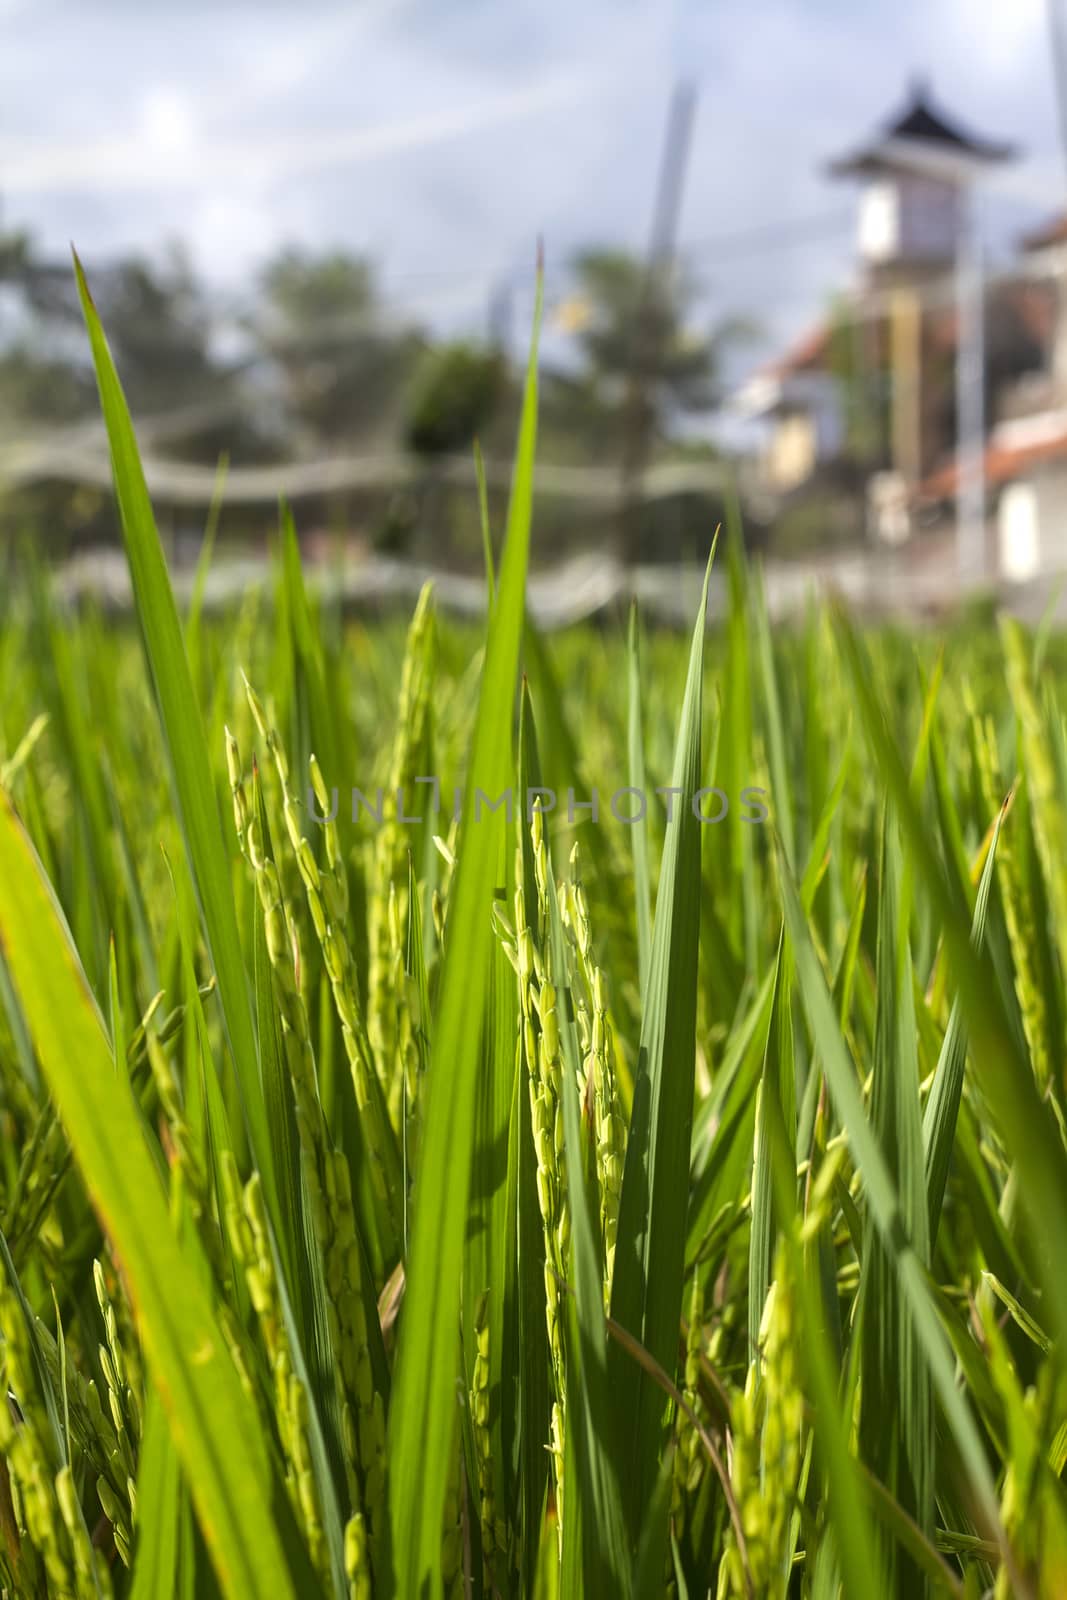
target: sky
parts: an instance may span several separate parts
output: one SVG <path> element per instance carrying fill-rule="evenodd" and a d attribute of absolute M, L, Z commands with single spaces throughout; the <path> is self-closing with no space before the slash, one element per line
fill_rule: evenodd
<path fill-rule="evenodd" d="M 684 75 L 698 94 L 678 241 L 704 284 L 701 316 L 753 318 L 764 353 L 804 330 L 854 271 L 854 190 L 823 175 L 825 161 L 860 142 L 902 104 L 914 75 L 926 76 L 940 105 L 978 132 L 1016 141 L 1025 155 L 984 202 L 988 247 L 1002 256 L 1020 229 L 1067 206 L 1067 172 L 1059 133 L 1045 0 L 586 0 L 360 0 L 345 5 L 274 0 L 0 0 L 0 222 L 30 228 L 42 246 L 59 254 L 73 239 L 87 263 L 180 238 L 219 293 L 241 293 L 270 252 L 287 243 L 364 251 L 377 261 L 385 293 L 397 306 L 441 327 L 483 328 L 493 296 L 506 284 L 520 335 L 529 315 L 536 238 L 544 238 L 551 294 L 577 249 L 595 242 L 645 247 L 672 86 Z"/>

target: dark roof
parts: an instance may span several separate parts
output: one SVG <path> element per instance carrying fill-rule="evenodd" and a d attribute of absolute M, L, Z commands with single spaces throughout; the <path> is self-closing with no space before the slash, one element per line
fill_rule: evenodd
<path fill-rule="evenodd" d="M 912 86 L 910 101 L 902 113 L 887 120 L 879 137 L 860 149 L 830 163 L 828 170 L 834 175 L 852 175 L 892 169 L 900 165 L 899 154 L 885 148 L 891 143 L 914 141 L 919 148 L 932 146 L 950 155 L 972 160 L 976 163 L 1006 160 L 1016 154 L 1014 145 L 981 137 L 965 131 L 957 124 L 933 109 L 926 84 L 916 79 Z"/>

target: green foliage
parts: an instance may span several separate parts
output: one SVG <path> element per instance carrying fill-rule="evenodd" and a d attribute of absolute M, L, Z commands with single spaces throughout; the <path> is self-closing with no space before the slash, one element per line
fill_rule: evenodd
<path fill-rule="evenodd" d="M 383 422 L 396 421 L 405 386 L 418 359 L 422 342 L 411 332 L 391 328 L 383 314 L 372 269 L 366 260 L 337 251 L 317 256 L 286 248 L 268 264 L 262 275 L 259 300 L 249 323 L 258 348 L 269 358 L 279 380 L 288 438 L 350 445 L 354 432 L 380 434 Z"/>
<path fill-rule="evenodd" d="M 672 408 L 699 408 L 710 402 L 724 345 L 746 331 L 739 325 L 728 325 L 706 332 L 694 326 L 699 285 L 686 272 L 651 273 L 642 259 L 618 250 L 596 249 L 580 253 L 575 262 L 578 302 L 583 311 L 580 338 L 595 390 L 603 402 L 617 406 L 631 378 L 640 377 L 649 426 L 656 434 L 663 430 Z"/>
<path fill-rule="evenodd" d="M 487 625 L 444 624 L 426 591 L 409 625 L 343 626 L 305 574 L 287 512 L 270 585 L 220 620 L 193 609 L 178 617 L 112 353 L 81 282 L 139 628 L 61 612 L 41 571 L 0 597 L 0 1594 L 36 1600 L 215 1596 L 733 1596 L 762 1600 L 993 1594 L 1055 1600 L 1067 1590 L 1067 1295 L 1058 1244 L 1067 1228 L 1067 1092 L 1064 1063 L 1067 790 L 1063 639 L 968 617 L 936 653 L 925 636 L 856 632 L 843 614 L 814 605 L 795 627 L 774 627 L 736 536 L 706 582 L 724 587 L 725 626 L 710 633 L 696 592 L 690 643 L 639 627 L 541 638 L 524 613 L 535 489 L 536 354 L 527 375 L 509 517 L 499 551 L 483 500 Z"/>
<path fill-rule="evenodd" d="M 504 386 L 505 368 L 500 351 L 480 348 L 469 343 L 459 342 L 438 346 L 423 358 L 408 400 L 404 429 L 407 445 L 418 454 L 426 457 L 470 449 L 477 432 L 484 427 L 496 408 Z"/>

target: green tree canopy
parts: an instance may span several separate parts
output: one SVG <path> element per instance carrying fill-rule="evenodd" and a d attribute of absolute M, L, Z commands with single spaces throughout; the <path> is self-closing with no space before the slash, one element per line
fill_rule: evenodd
<path fill-rule="evenodd" d="M 372 269 L 367 261 L 339 251 L 316 255 L 288 248 L 269 263 L 260 280 L 260 302 L 251 324 L 258 345 L 271 359 L 279 373 L 282 401 L 289 424 L 302 434 L 332 443 L 395 427 L 405 385 L 423 346 L 415 332 L 390 324 L 382 309 Z"/>
<path fill-rule="evenodd" d="M 745 330 L 737 321 L 702 327 L 697 311 L 702 286 L 682 267 L 651 271 L 640 258 L 619 249 L 593 249 L 579 254 L 574 263 L 582 319 L 578 336 L 597 405 L 616 411 L 633 402 L 632 385 L 638 386 L 642 420 L 655 438 L 667 432 L 673 413 L 706 409 L 716 401 L 724 347 Z"/>

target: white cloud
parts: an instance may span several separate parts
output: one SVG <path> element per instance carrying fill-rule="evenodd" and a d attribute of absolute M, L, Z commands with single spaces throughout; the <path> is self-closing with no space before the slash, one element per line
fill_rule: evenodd
<path fill-rule="evenodd" d="M 983 5 L 979 11 L 972 0 L 943 0 L 942 6 L 931 7 L 931 20 L 956 48 L 956 60 L 966 60 L 968 77 L 977 70 L 988 82 L 1017 83 L 1020 77 L 1031 78 L 1034 68 L 1047 59 L 1049 47 L 1048 0 L 1012 0 L 1008 3 Z"/>
<path fill-rule="evenodd" d="M 360 0 L 360 4 L 234 4 L 189 9 L 193 0 L 159 0 L 152 8 L 96 0 L 92 29 L 80 26 L 84 0 L 58 0 L 11 11 L 11 0 L 7 9 L 0 77 L 6 137 L 0 137 L 0 185 L 9 222 L 30 221 L 57 250 L 73 234 L 87 250 L 107 254 L 182 234 L 205 269 L 232 282 L 283 240 L 366 250 L 382 263 L 384 285 L 400 299 L 485 301 L 488 284 L 529 261 L 537 233 L 546 233 L 550 267 L 589 240 L 623 241 L 640 249 L 647 237 L 670 87 L 679 72 L 696 78 L 700 91 L 682 219 L 682 243 L 848 210 L 854 192 L 824 178 L 823 161 L 868 135 L 901 102 L 911 73 L 925 70 L 946 107 L 983 132 L 1018 139 L 1032 155 L 1025 201 L 1037 212 L 1059 204 L 1059 153 L 1042 0 L 1018 0 L 977 17 L 972 0 L 769 0 L 593 0 L 582 7 L 539 1 Z M 709 282 L 708 315 L 750 310 L 780 337 L 814 318 L 852 267 L 852 239 L 846 227 L 793 245 L 703 252 L 699 261 Z"/>
<path fill-rule="evenodd" d="M 250 133 L 205 139 L 195 127 L 187 103 L 173 90 L 155 90 L 148 95 L 134 136 L 95 142 L 0 141 L 0 165 L 6 172 L 5 188 L 15 193 L 100 187 L 111 190 L 195 186 L 245 181 L 256 183 L 373 161 L 567 108 L 592 89 L 588 75 L 572 73 L 556 75 L 454 107 L 362 126 L 322 131 L 299 129 L 262 136 Z"/>
<path fill-rule="evenodd" d="M 149 158 L 172 158 L 192 151 L 197 141 L 197 131 L 195 113 L 188 97 L 180 90 L 164 83 L 147 89 L 141 100 L 138 117 L 139 131 Z"/>

